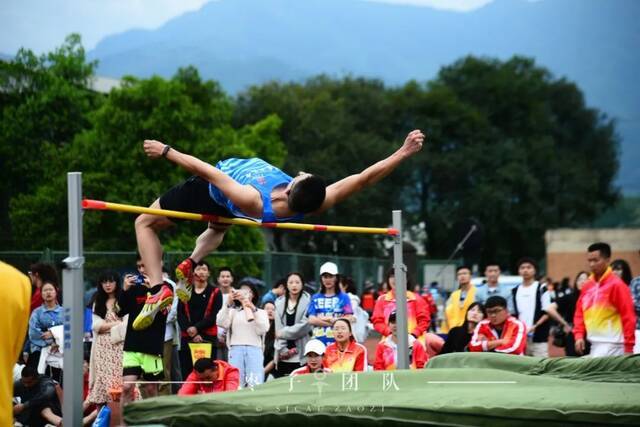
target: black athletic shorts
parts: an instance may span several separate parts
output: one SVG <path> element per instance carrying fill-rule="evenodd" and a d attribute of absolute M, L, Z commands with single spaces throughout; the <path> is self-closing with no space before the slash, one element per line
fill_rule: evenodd
<path fill-rule="evenodd" d="M 184 182 L 173 187 L 160 197 L 159 201 L 161 209 L 194 213 L 209 214 L 226 217 L 234 217 L 225 207 L 218 204 L 212 199 L 209 193 L 209 183 L 201 178 L 193 175 Z M 174 218 L 170 218 L 172 222 L 180 219 Z"/>

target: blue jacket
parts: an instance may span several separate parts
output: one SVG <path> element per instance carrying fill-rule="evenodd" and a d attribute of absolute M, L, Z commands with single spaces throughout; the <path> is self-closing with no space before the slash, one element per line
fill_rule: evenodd
<path fill-rule="evenodd" d="M 33 311 L 29 321 L 29 330 L 30 352 L 40 351 L 43 348 L 53 343 L 53 339 L 44 340 L 41 336 L 42 333 L 50 329 L 51 327 L 61 325 L 63 324 L 63 310 L 62 306 L 58 305 L 52 309 L 48 309 L 44 304 Z"/>

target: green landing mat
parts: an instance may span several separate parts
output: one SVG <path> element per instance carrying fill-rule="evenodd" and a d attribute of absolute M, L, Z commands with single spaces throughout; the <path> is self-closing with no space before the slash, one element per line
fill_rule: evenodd
<path fill-rule="evenodd" d="M 549 427 L 575 425 L 585 426 L 640 425 L 640 355 L 593 359 L 565 358 L 547 359 L 486 353 L 459 353 L 434 357 L 425 369 L 416 371 L 372 372 L 353 374 L 322 374 L 284 378 L 242 391 L 184 397 L 168 396 L 132 403 L 125 408 L 125 420 L 129 425 L 158 424 L 169 426 L 293 426 L 297 427 L 434 425 L 467 426 L 524 426 Z"/>

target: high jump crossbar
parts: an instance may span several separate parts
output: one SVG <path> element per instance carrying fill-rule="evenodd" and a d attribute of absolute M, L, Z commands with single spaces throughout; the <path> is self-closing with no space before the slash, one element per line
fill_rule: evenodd
<path fill-rule="evenodd" d="M 201 221 L 245 226 L 257 228 L 282 229 L 293 230 L 328 232 L 343 233 L 376 234 L 398 236 L 398 228 L 385 228 L 327 225 L 323 225 L 299 223 L 262 223 L 242 218 L 230 218 L 207 214 L 202 214 L 152 208 L 94 200 L 84 199 L 82 202 L 82 208 L 90 210 L 104 210 L 142 214 L 148 214 L 188 220 Z"/>

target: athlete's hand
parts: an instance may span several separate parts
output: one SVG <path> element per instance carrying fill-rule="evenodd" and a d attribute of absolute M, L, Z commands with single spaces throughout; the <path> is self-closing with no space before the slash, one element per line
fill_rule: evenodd
<path fill-rule="evenodd" d="M 166 144 L 159 141 L 153 140 L 145 140 L 143 146 L 146 155 L 152 159 L 161 158 L 163 150 Z"/>
<path fill-rule="evenodd" d="M 426 137 L 420 130 L 414 130 L 408 134 L 406 138 L 402 147 L 402 150 L 409 156 L 414 154 L 421 150 Z"/>

